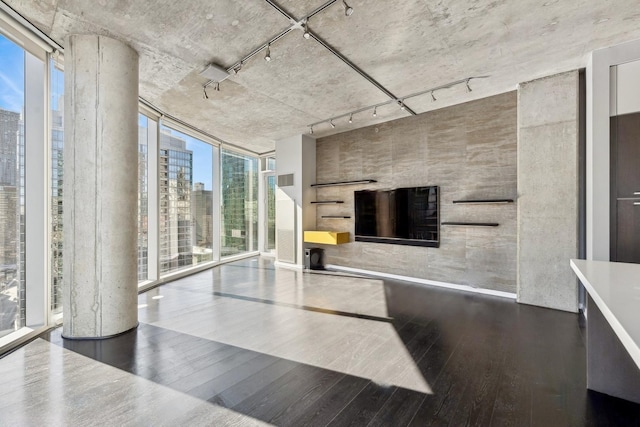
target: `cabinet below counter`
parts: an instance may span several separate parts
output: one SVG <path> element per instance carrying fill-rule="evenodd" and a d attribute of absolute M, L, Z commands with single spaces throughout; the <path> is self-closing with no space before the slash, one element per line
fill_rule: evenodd
<path fill-rule="evenodd" d="M 640 264 L 635 264 L 571 259 L 570 265 L 588 292 L 586 317 L 587 321 L 587 388 L 635 402 L 640 404 Z"/>

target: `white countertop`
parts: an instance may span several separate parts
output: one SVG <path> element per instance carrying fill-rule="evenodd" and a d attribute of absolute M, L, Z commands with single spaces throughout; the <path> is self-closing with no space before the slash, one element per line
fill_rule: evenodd
<path fill-rule="evenodd" d="M 572 259 L 569 263 L 610 325 L 639 368 L 640 368 L 640 264 L 621 263 L 601 261 L 578 260 Z"/>

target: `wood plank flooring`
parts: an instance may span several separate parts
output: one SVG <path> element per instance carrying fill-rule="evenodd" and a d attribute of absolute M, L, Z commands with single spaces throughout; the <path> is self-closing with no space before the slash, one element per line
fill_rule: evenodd
<path fill-rule="evenodd" d="M 53 424 L 112 424 L 133 425 L 146 424 L 152 410 L 154 425 L 251 425 L 264 423 L 286 426 L 427 426 L 431 425 L 596 426 L 640 426 L 640 405 L 585 390 L 586 367 L 583 324 L 577 315 L 518 304 L 509 300 L 377 279 L 309 273 L 275 268 L 267 258 L 235 262 L 160 287 L 139 296 L 141 325 L 134 331 L 105 341 L 69 341 L 61 338 L 60 330 L 50 331 L 41 339 L 0 360 L 0 425 L 36 424 L 32 421 Z M 62 382 L 49 400 L 47 391 L 40 391 L 37 403 L 10 390 L 27 390 Z M 72 411 L 57 419 L 55 407 L 71 407 L 82 406 L 77 419 Z M 135 384 L 135 390 L 122 390 L 111 383 L 114 377 L 124 385 Z M 79 369 L 62 370 L 59 362 L 46 363 L 49 358 Z M 159 408 L 172 399 L 188 403 Z"/>

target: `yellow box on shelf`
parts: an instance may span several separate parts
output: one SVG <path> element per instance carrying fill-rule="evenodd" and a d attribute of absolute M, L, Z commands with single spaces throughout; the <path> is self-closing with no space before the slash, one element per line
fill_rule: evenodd
<path fill-rule="evenodd" d="M 348 243 L 350 242 L 350 233 L 348 232 L 317 231 L 304 231 L 304 242 L 309 243 L 313 243 L 333 245 Z"/>

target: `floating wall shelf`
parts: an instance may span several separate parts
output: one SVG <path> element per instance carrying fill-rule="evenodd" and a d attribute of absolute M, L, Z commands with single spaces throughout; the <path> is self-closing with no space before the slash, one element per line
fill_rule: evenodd
<path fill-rule="evenodd" d="M 376 180 L 368 179 L 367 180 L 345 181 L 338 182 L 322 183 L 312 184 L 311 187 L 321 187 L 332 186 L 353 185 L 362 184 L 373 183 L 377 182 Z"/>
<path fill-rule="evenodd" d="M 512 199 L 480 199 L 476 200 L 454 200 L 453 203 L 456 204 L 505 204 L 512 203 L 515 201 Z"/>
<path fill-rule="evenodd" d="M 326 216 L 321 216 L 321 218 L 328 219 L 349 219 L 352 217 L 348 216 L 344 216 L 330 215 L 324 215 Z"/>
<path fill-rule="evenodd" d="M 350 232 L 341 232 L 319 231 L 304 231 L 304 242 L 309 243 L 313 243 L 335 245 L 342 244 L 350 242 Z"/>
<path fill-rule="evenodd" d="M 312 204 L 340 204 L 345 202 L 341 200 L 334 200 L 332 201 L 315 201 L 309 202 Z"/>
<path fill-rule="evenodd" d="M 442 222 L 441 225 L 456 226 L 461 226 L 482 227 L 495 227 L 499 226 L 499 223 L 483 223 L 461 222 Z"/>

